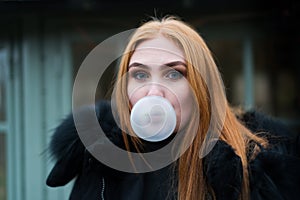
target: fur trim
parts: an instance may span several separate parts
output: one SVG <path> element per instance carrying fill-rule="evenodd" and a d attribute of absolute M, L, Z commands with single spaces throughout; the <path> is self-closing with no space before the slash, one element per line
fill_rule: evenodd
<path fill-rule="evenodd" d="M 277 152 L 271 151 L 265 151 L 260 153 L 254 161 L 250 163 L 250 179 L 251 199 L 260 200 L 286 199 L 290 200 L 299 199 L 300 192 L 297 188 L 300 184 L 300 159 L 297 157 L 282 154 Z"/>
<path fill-rule="evenodd" d="M 66 117 L 61 124 L 57 127 L 51 139 L 49 147 L 50 152 L 53 158 L 57 161 L 55 165 L 49 175 L 46 182 L 48 185 L 53 187 L 65 185 L 70 181 L 81 171 L 83 163 L 84 156 L 86 149 L 81 140 L 77 132 L 74 121 L 73 115 L 72 114 Z M 122 139 L 117 133 L 119 130 L 116 125 L 114 121 L 109 102 L 105 101 L 100 101 L 96 106 L 96 114 L 99 121 L 102 129 L 115 144 L 120 144 Z M 84 117 L 88 114 L 87 110 L 93 108 L 90 106 L 85 106 L 77 111 L 77 115 Z M 86 126 L 86 130 L 90 130 L 89 121 L 84 121 L 87 123 L 79 124 L 85 128 Z M 94 135 L 90 135 L 90 140 L 93 141 L 96 136 Z M 94 131 L 89 131 L 90 134 Z"/>
<path fill-rule="evenodd" d="M 253 190 L 252 196 L 257 199 L 268 193 L 267 189 L 274 190 L 279 187 L 278 192 L 283 193 L 283 198 L 295 195 L 286 185 L 299 184 L 299 173 L 295 168 L 299 169 L 299 158 L 283 155 L 298 152 L 300 140 L 284 139 L 291 135 L 287 128 L 279 122 L 260 113 L 252 111 L 240 116 L 240 118 L 248 128 L 255 132 L 267 132 L 277 137 L 269 137 L 273 148 L 267 151 L 260 153 L 254 161 L 250 165 L 251 186 Z M 65 185 L 67 183 L 80 173 L 83 167 L 84 157 L 86 150 L 78 135 L 74 122 L 73 115 L 69 115 L 56 129 L 52 137 L 49 148 L 51 153 L 57 162 L 47 178 L 47 184 L 53 187 Z M 242 168 L 240 158 L 236 155 L 231 147 L 222 141 L 218 141 L 217 144 L 206 158 L 204 164 L 208 182 L 216 192 L 217 197 L 232 199 L 237 199 L 240 193 L 242 177 Z M 96 106 L 96 114 L 101 127 L 109 139 L 118 146 L 124 146 L 120 130 L 115 123 L 111 110 L 109 101 L 101 101 Z M 84 117 L 85 109 L 90 109 L 93 107 L 86 107 L 79 110 Z M 87 120 L 87 124 L 82 124 L 86 129 L 90 129 L 89 125 Z M 94 141 L 93 135 L 90 142 Z M 281 181 L 276 177 L 282 177 Z"/>
<path fill-rule="evenodd" d="M 299 135 L 294 134 L 288 127 L 288 126 L 281 121 L 265 114 L 261 112 L 259 112 L 253 110 L 246 112 L 238 117 L 241 121 L 241 122 L 254 133 L 266 138 L 268 140 L 269 146 L 272 150 L 285 154 L 299 155 L 300 140 Z"/>
<path fill-rule="evenodd" d="M 211 152 L 205 157 L 204 162 L 204 174 L 206 175 L 208 184 L 210 185 L 215 193 L 217 199 L 229 199 L 233 200 L 238 199 L 240 194 L 243 176 L 242 169 L 242 165 L 240 157 L 237 156 L 234 151 L 229 145 L 224 142 L 219 140 L 216 144 Z"/>

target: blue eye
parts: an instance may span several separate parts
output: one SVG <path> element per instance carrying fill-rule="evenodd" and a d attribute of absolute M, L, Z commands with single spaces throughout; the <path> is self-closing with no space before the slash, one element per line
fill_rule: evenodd
<path fill-rule="evenodd" d="M 167 74 L 167 77 L 168 79 L 177 80 L 183 77 L 183 75 L 179 72 L 175 70 L 173 70 Z"/>
<path fill-rule="evenodd" d="M 133 75 L 134 78 L 138 80 L 144 80 L 150 77 L 149 76 L 147 73 L 143 72 L 138 71 L 140 72 L 135 72 Z"/>

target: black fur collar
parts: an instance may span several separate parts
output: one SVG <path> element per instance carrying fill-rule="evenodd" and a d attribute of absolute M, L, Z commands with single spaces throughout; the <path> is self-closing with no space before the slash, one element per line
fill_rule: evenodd
<path fill-rule="evenodd" d="M 287 138 L 290 134 L 287 128 L 277 121 L 258 112 L 253 111 L 242 114 L 239 118 L 251 131 L 267 132 L 270 137 L 271 148 L 267 150 L 263 150 L 249 165 L 250 186 L 252 191 L 251 194 L 254 199 L 259 199 L 263 196 L 271 192 L 279 197 L 291 199 L 300 194 L 293 185 L 300 185 L 300 167 L 299 154 L 299 136 L 297 140 Z M 64 185 L 74 178 L 81 170 L 85 152 L 85 148 L 78 136 L 74 123 L 73 116 L 69 114 L 56 129 L 51 141 L 49 148 L 51 153 L 57 162 L 47 179 L 48 186 L 59 186 Z M 223 141 L 218 141 L 213 150 L 204 158 L 204 171 L 208 182 L 214 190 L 218 199 L 238 199 L 240 193 L 242 182 L 242 166 L 240 158 L 235 154 L 234 149 Z M 96 106 L 97 117 L 103 130 L 107 135 L 107 137 L 117 145 L 124 148 L 121 132 L 117 127 L 113 119 L 110 107 L 110 103 L 106 101 L 101 101 Z M 83 114 L 85 109 L 80 109 Z M 286 156 L 291 153 L 294 156 Z"/>

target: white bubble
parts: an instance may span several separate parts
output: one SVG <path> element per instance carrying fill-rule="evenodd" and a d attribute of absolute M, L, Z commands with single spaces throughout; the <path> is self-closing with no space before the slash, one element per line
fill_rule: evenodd
<path fill-rule="evenodd" d="M 132 128 L 137 136 L 145 140 L 154 142 L 161 141 L 167 138 L 174 132 L 176 125 L 176 115 L 175 111 L 172 106 L 168 100 L 162 97 L 158 96 L 146 96 L 139 100 L 134 106 L 131 112 L 130 120 Z"/>

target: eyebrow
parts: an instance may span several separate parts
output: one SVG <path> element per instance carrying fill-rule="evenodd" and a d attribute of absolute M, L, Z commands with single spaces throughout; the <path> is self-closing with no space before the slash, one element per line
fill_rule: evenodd
<path fill-rule="evenodd" d="M 164 66 L 170 67 L 174 67 L 180 65 L 182 65 L 186 67 L 188 66 L 183 62 L 181 61 L 175 61 L 173 62 L 167 63 L 162 65 L 161 67 Z M 129 69 L 132 67 L 138 67 L 150 69 L 148 68 L 150 67 L 141 63 L 135 62 L 131 64 L 128 66 L 128 70 Z"/>

